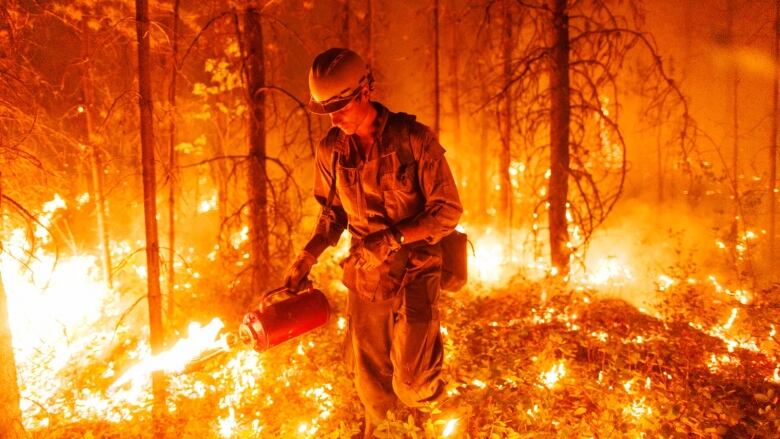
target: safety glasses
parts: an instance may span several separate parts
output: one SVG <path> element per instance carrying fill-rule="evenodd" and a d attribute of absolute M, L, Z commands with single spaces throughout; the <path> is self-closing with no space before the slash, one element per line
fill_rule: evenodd
<path fill-rule="evenodd" d="M 357 86 L 351 89 L 346 89 L 336 95 L 321 102 L 310 98 L 307 108 L 312 112 L 316 114 L 328 114 L 338 111 L 343 108 L 355 99 L 360 93 L 364 85 L 370 84 L 372 78 L 370 72 L 362 77 Z"/>

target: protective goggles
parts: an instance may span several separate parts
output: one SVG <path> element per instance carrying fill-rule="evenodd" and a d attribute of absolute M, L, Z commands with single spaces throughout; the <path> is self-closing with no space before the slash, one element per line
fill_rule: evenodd
<path fill-rule="evenodd" d="M 331 97 L 324 101 L 316 101 L 312 96 L 307 106 L 308 110 L 316 114 L 328 114 L 338 111 L 343 108 L 355 99 L 360 93 L 364 85 L 369 84 L 374 81 L 370 72 L 363 76 L 356 87 L 351 89 L 346 89 L 336 95 Z"/>

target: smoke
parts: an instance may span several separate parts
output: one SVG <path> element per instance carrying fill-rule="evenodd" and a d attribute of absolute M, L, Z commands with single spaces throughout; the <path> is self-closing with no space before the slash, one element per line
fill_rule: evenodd
<path fill-rule="evenodd" d="M 595 231 L 584 259 L 584 268 L 586 279 L 599 280 L 599 276 L 612 275 L 615 279 L 595 288 L 604 296 L 622 299 L 638 307 L 652 307 L 660 301 L 664 282 L 663 278 L 700 275 L 705 266 L 709 272 L 715 270 L 717 274 L 724 275 L 725 265 L 717 255 L 716 239 L 714 228 L 715 218 L 692 211 L 687 206 L 650 204 L 639 200 L 628 200 L 620 204 L 601 228 Z"/>

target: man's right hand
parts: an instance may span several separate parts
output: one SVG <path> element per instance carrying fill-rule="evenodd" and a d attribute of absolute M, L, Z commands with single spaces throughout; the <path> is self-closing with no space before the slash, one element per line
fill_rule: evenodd
<path fill-rule="evenodd" d="M 316 259 L 312 254 L 305 250 L 303 250 L 297 257 L 295 261 L 291 264 L 286 273 L 284 281 L 284 285 L 290 292 L 297 292 L 304 288 L 308 279 L 307 277 L 312 267 L 316 263 Z"/>

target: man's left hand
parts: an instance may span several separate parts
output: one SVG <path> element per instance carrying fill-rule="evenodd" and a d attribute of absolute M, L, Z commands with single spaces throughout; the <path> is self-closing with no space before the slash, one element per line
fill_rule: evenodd
<path fill-rule="evenodd" d="M 368 269 L 376 268 L 386 261 L 389 255 L 400 248 L 401 244 L 393 232 L 389 229 L 385 229 L 380 231 L 369 234 L 363 239 L 361 253 L 362 259 L 358 264 L 361 268 Z"/>

